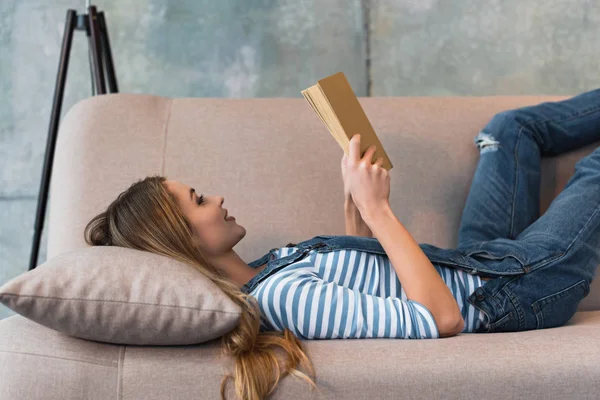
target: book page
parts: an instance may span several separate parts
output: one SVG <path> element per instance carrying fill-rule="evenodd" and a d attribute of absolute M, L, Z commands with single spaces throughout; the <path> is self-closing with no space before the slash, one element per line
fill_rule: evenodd
<path fill-rule="evenodd" d="M 301 92 L 304 97 L 309 103 L 315 112 L 319 117 L 323 123 L 327 126 L 327 123 L 323 117 L 321 111 L 314 100 L 313 101 L 313 96 L 310 92 L 314 92 L 317 87 L 316 85 L 301 91 Z"/>
<path fill-rule="evenodd" d="M 338 131 L 342 128 L 337 120 L 327 101 L 324 97 L 318 85 L 315 85 L 301 92 L 310 104 L 319 117 L 323 122 L 328 130 L 334 137 L 341 147 L 343 142 L 340 142 L 340 135 Z"/>

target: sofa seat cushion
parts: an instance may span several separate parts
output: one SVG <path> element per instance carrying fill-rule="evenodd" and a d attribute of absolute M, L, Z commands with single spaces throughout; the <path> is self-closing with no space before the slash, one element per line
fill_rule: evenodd
<path fill-rule="evenodd" d="M 283 378 L 273 394 L 272 399 L 310 399 L 371 398 L 375 392 L 381 398 L 403 397 L 413 399 L 447 398 L 464 399 L 495 399 L 522 398 L 525 393 L 528 400 L 555 398 L 598 398 L 600 390 L 600 311 L 583 311 L 576 314 L 566 325 L 556 328 L 518 332 L 480 334 L 466 333 L 438 340 L 365 339 L 357 340 L 302 340 L 316 369 L 316 381 L 322 393 L 320 398 L 305 382 L 290 376 Z M 11 385 L 0 385 L 0 399 L 65 399 L 70 398 L 103 399 L 218 399 L 221 378 L 232 371 L 232 358 L 221 355 L 219 340 L 184 346 L 134 346 L 105 344 L 75 338 L 42 326 L 19 315 L 15 315 L 0 321 L 0 376 Z M 232 399 L 233 391 L 230 382 L 226 395 Z"/>

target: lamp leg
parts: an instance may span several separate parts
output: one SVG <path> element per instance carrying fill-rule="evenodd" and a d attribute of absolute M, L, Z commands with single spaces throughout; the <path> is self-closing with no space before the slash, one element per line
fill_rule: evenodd
<path fill-rule="evenodd" d="M 108 33 L 104 16 L 104 12 L 98 12 L 98 23 L 100 30 L 101 48 L 106 70 L 108 84 L 109 86 L 109 93 L 118 93 L 118 88 L 114 65 L 112 56 L 110 43 Z"/>
<path fill-rule="evenodd" d="M 40 242 L 43 229 L 50 179 L 51 175 L 59 121 L 60 117 L 64 93 L 65 84 L 68 68 L 68 64 L 72 42 L 73 32 L 75 27 L 76 17 L 76 10 L 68 9 L 66 15 L 66 21 L 56 82 L 48 136 L 42 174 L 41 186 L 38 198 L 36 217 L 34 228 L 34 236 L 32 249 L 29 266 L 29 270 L 34 269 L 37 264 Z"/>
<path fill-rule="evenodd" d="M 89 19 L 89 29 L 91 37 L 90 43 L 90 47 L 92 50 L 92 58 L 94 69 L 94 77 L 98 94 L 106 94 L 106 88 L 104 78 L 103 65 L 102 67 L 100 50 L 101 46 L 100 39 L 100 31 L 98 22 L 98 18 L 96 6 L 91 5 L 88 9 Z"/>
<path fill-rule="evenodd" d="M 38 198 L 36 217 L 34 228 L 34 235 L 29 265 L 29 271 L 37 267 L 37 262 L 46 209 L 48 194 L 60 117 L 63 99 L 73 34 L 76 29 L 85 29 L 89 45 L 88 53 L 90 60 L 92 88 L 92 95 L 101 94 L 106 94 L 105 76 L 102 64 L 106 65 L 107 78 L 111 92 L 116 93 L 118 89 L 108 35 L 103 13 L 98 13 L 96 7 L 89 5 L 87 15 L 77 15 L 76 11 L 71 9 L 67 10 L 66 20 L 55 90 L 43 168 L 41 186 Z"/>

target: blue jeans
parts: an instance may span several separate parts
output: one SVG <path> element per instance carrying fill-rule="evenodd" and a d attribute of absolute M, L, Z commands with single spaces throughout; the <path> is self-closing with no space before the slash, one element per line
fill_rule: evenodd
<path fill-rule="evenodd" d="M 461 219 L 457 250 L 475 265 L 479 264 L 490 269 L 522 268 L 523 273 L 515 276 L 501 276 L 487 282 L 474 293 L 473 303 L 488 314 L 491 324 L 485 332 L 518 331 L 556 327 L 565 324 L 574 314 L 580 301 L 589 294 L 590 286 L 600 262 L 600 146 L 575 164 L 575 171 L 564 189 L 553 201 L 545 213 L 540 217 L 540 165 L 542 157 L 562 154 L 600 141 L 600 88 L 557 102 L 548 102 L 501 112 L 495 115 L 473 140 L 481 152 Z"/>

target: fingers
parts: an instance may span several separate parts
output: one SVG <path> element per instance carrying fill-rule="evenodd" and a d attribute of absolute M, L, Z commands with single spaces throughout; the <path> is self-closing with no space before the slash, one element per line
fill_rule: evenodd
<path fill-rule="evenodd" d="M 371 165 L 373 156 L 376 150 L 376 146 L 370 146 L 365 153 L 363 159 L 367 164 L 367 166 L 370 166 Z"/>
<path fill-rule="evenodd" d="M 365 152 L 361 159 L 360 152 L 360 134 L 356 134 L 350 139 L 349 159 L 357 163 L 364 160 L 368 164 L 366 165 L 371 165 L 372 159 L 374 154 L 376 150 L 376 146 L 370 146 Z"/>
<path fill-rule="evenodd" d="M 360 134 L 356 134 L 351 138 L 349 148 L 349 158 L 352 162 L 357 163 L 360 161 Z"/>

